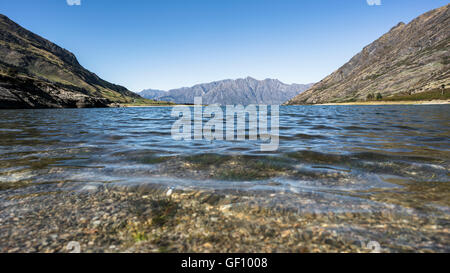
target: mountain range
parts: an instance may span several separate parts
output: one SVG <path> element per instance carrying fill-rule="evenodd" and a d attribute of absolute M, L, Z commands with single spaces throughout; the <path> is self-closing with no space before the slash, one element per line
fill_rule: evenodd
<path fill-rule="evenodd" d="M 283 103 L 311 87 L 313 84 L 285 84 L 278 80 L 274 79 L 257 80 L 248 76 L 247 78 L 233 80 L 229 79 L 196 85 L 192 87 L 187 87 L 166 91 L 150 89 L 138 93 L 143 97 L 148 99 L 168 101 L 180 104 L 194 104 L 194 97 L 202 97 L 204 104 L 215 104 L 226 105 L 241 104 L 245 105 L 254 104 L 271 104 L 275 105 Z"/>
<path fill-rule="evenodd" d="M 122 103 L 129 103 L 144 100 L 138 95 L 128 90 L 124 87 L 110 83 L 100 78 L 95 74 L 82 67 L 72 53 L 41 37 L 23 28 L 5 16 L 0 14 L 0 108 L 48 108 L 71 107 L 104 107 L 113 102 Z"/>
<path fill-rule="evenodd" d="M 381 97 L 389 97 L 400 94 L 404 96 L 424 93 L 438 89 L 447 90 L 450 83 L 450 30 L 450 4 L 423 14 L 407 24 L 400 23 L 378 39 L 366 47 L 340 68 L 316 84 L 285 84 L 275 79 L 258 80 L 248 77 L 244 79 L 224 80 L 166 91 L 158 90 L 145 90 L 138 94 L 130 91 L 126 88 L 106 81 L 81 66 L 73 53 L 25 29 L 0 13 L 0 108 L 50 108 L 73 107 L 105 107 L 115 103 L 128 104 L 149 103 L 143 97 L 160 101 L 168 101 L 181 104 L 192 104 L 195 97 L 202 96 L 204 104 L 295 104 L 311 104 L 362 101 L 372 97 L 376 94 Z"/>
<path fill-rule="evenodd" d="M 401 93 L 409 95 L 447 87 L 450 83 L 450 55 L 449 51 L 450 45 L 450 4 L 423 14 L 408 24 L 400 23 L 394 27 L 387 33 L 366 47 L 349 61 L 336 71 L 315 85 L 307 91 L 290 100 L 287 104 L 311 104 L 356 101 L 362 101 L 372 94 L 376 93 L 386 97 Z"/>

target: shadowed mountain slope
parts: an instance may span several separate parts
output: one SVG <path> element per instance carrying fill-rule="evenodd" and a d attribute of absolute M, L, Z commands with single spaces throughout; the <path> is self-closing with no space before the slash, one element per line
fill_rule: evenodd
<path fill-rule="evenodd" d="M 110 83 L 100 78 L 95 74 L 82 67 L 72 53 L 41 37 L 23 28 L 5 16 L 0 14 L 0 108 L 42 108 L 65 107 L 103 107 L 112 102 L 129 103 L 142 98 L 124 87 Z"/>

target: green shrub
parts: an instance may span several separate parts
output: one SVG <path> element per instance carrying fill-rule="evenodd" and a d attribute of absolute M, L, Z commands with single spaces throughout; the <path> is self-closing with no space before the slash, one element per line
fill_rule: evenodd
<path fill-rule="evenodd" d="M 446 100 L 450 99 L 450 92 L 449 92 L 445 89 L 439 88 L 423 92 L 412 94 L 413 95 L 396 94 L 392 96 L 384 98 L 385 101 L 411 101 L 432 100 Z"/>

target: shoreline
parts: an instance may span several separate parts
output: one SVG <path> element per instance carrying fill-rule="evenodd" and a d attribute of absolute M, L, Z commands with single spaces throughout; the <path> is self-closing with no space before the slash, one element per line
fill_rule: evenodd
<path fill-rule="evenodd" d="M 172 107 L 177 105 L 144 105 L 140 106 L 136 105 L 121 105 L 118 107 L 109 107 L 112 108 L 155 108 L 168 107 Z"/>
<path fill-rule="evenodd" d="M 182 104 L 172 104 L 170 105 L 144 105 L 140 106 L 136 105 L 120 105 L 120 107 L 109 107 L 112 108 L 152 108 L 157 107 L 155 108 L 162 107 L 169 107 L 182 106 L 193 107 L 196 105 Z M 206 105 L 201 105 L 204 106 L 208 106 Z"/>
<path fill-rule="evenodd" d="M 330 103 L 314 104 L 311 106 L 337 106 L 342 105 L 353 106 L 351 105 L 358 106 L 384 105 L 445 105 L 450 104 L 450 100 L 432 100 L 430 101 L 379 101 L 357 102 Z M 194 105 L 175 104 L 173 105 L 144 105 L 140 106 L 132 105 L 120 105 L 120 108 L 141 108 L 139 107 L 146 108 L 163 107 L 186 106 L 193 107 Z M 290 105 L 279 105 L 282 106 L 292 106 Z M 115 107 L 110 107 L 113 108 Z"/>
<path fill-rule="evenodd" d="M 360 102 L 356 102 L 334 103 L 330 103 L 316 104 L 314 105 L 323 106 L 328 106 L 349 105 L 361 106 L 370 105 L 443 105 L 450 104 L 450 100 L 433 100 L 429 101 L 376 101 Z"/>

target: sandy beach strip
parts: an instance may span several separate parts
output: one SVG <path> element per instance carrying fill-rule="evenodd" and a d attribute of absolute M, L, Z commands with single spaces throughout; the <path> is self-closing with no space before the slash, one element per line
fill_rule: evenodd
<path fill-rule="evenodd" d="M 353 105 L 357 106 L 372 105 L 433 105 L 450 104 L 450 100 L 432 100 L 430 101 L 378 101 L 358 102 L 334 103 L 316 104 L 317 105 L 322 105 L 320 106 L 329 105 Z"/>

